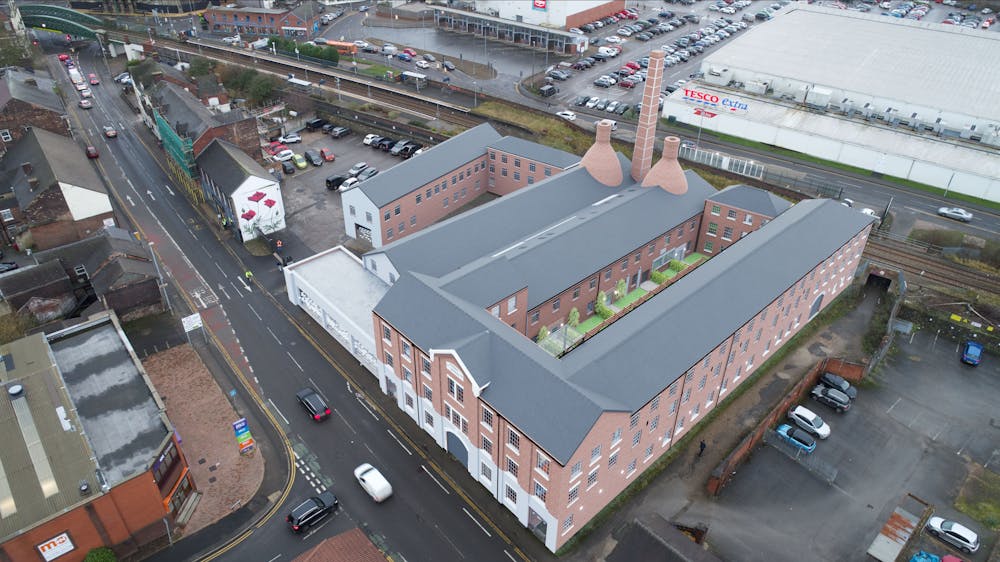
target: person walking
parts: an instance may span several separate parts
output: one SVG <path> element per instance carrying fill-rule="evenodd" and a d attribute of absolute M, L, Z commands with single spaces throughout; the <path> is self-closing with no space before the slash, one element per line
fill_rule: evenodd
<path fill-rule="evenodd" d="M 253 277 L 253 273 L 249 270 L 247 270 L 244 275 L 245 275 L 246 280 L 248 283 L 252 282 Z"/>
<path fill-rule="evenodd" d="M 698 457 L 700 458 L 703 454 L 707 446 L 704 440 L 701 440 L 699 446 L 699 450 Z"/>

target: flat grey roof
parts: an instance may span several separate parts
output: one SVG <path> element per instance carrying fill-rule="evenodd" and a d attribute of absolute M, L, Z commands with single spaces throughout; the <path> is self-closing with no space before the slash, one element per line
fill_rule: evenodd
<path fill-rule="evenodd" d="M 113 486 L 146 470 L 156 457 L 173 431 L 138 360 L 132 353 L 127 339 L 110 320 L 106 318 L 51 334 L 49 338 L 52 353 L 104 477 L 109 485 Z"/>
<path fill-rule="evenodd" d="M 753 27 L 705 57 L 712 66 L 747 69 L 779 77 L 784 77 L 910 103 L 1000 121 L 1000 73 L 992 70 L 1000 56 L 1000 35 L 954 26 L 792 3 L 777 13 L 773 20 Z"/>
<path fill-rule="evenodd" d="M 560 168 L 566 168 L 580 162 L 581 157 L 574 154 L 513 136 L 507 136 L 492 144 L 490 147 Z"/>
<path fill-rule="evenodd" d="M 81 481 L 88 482 L 93 495 L 100 493 L 95 471 L 98 467 L 93 458 L 93 453 L 83 433 L 80 421 L 53 360 L 44 334 L 39 333 L 0 346 L 1 359 L 0 380 L 4 385 L 0 399 L 0 543 L 86 499 L 77 491 Z M 12 399 L 6 391 L 14 383 L 25 387 L 22 397 Z"/>
<path fill-rule="evenodd" d="M 411 192 L 415 189 L 449 172 L 479 156 L 485 156 L 487 146 L 499 140 L 501 136 L 490 124 L 484 123 L 466 131 L 422 153 L 384 171 L 360 184 L 358 188 L 378 207 L 386 205 Z"/>

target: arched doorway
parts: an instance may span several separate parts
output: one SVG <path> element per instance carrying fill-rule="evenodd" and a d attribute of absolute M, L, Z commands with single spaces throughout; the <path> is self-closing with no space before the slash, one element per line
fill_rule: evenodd
<path fill-rule="evenodd" d="M 446 432 L 447 438 L 447 451 L 465 466 L 468 467 L 468 452 L 462 440 L 455 434 L 451 432 Z"/>

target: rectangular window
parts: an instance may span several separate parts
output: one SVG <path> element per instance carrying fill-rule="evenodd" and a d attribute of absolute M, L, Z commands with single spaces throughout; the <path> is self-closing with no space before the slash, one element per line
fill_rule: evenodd
<path fill-rule="evenodd" d="M 434 419 L 432 414 L 428 412 L 425 412 L 425 424 L 433 427 L 434 423 Z"/>
<path fill-rule="evenodd" d="M 513 296 L 508 299 L 507 304 L 507 313 L 510 314 L 516 311 L 516 296 Z"/>
<path fill-rule="evenodd" d="M 653 452 L 653 445 L 649 445 L 646 450 L 644 459 L 648 459 L 652 456 Z"/>
<path fill-rule="evenodd" d="M 508 431 L 508 445 L 512 447 L 515 450 L 519 450 L 520 436 L 514 430 L 510 429 Z"/>
<path fill-rule="evenodd" d="M 506 485 L 506 489 L 505 493 L 506 499 L 516 503 L 517 499 L 517 493 L 510 485 Z"/>
<path fill-rule="evenodd" d="M 431 388 L 427 384 L 423 385 L 423 393 L 424 397 L 428 400 L 432 400 L 433 398 L 433 392 Z"/>
<path fill-rule="evenodd" d="M 626 271 L 628 266 L 628 260 L 626 259 L 622 261 L 621 266 L 621 271 Z"/>
<path fill-rule="evenodd" d="M 403 366 L 401 366 L 403 373 L 403 379 L 408 382 L 411 383 L 413 382 L 413 378 L 412 373 L 404 364 Z"/>
<path fill-rule="evenodd" d="M 629 475 L 635 471 L 636 469 L 637 463 L 636 459 L 633 459 L 629 464 L 626 470 L 626 474 Z"/>
<path fill-rule="evenodd" d="M 530 317 L 531 324 L 536 324 L 539 320 L 539 311 L 535 310 L 531 315 L 531 319 Z"/>
<path fill-rule="evenodd" d="M 682 403 L 686 403 L 689 399 L 690 398 L 691 390 L 690 388 L 687 388 L 684 393 L 682 400 Z"/>
<path fill-rule="evenodd" d="M 711 214 L 716 216 L 720 215 L 721 211 L 721 206 L 717 205 L 712 205 L 711 210 Z"/>
<path fill-rule="evenodd" d="M 536 171 L 536 164 L 533 162 L 529 162 L 528 169 L 529 167 L 529 171 L 534 172 Z"/>
<path fill-rule="evenodd" d="M 349 213 L 351 217 L 356 216 L 356 210 L 354 206 L 355 205 L 350 205 L 349 208 Z"/>
<path fill-rule="evenodd" d="M 507 168 L 502 168 L 501 171 L 501 175 L 502 177 L 506 177 L 508 176 L 508 172 Z"/>
<path fill-rule="evenodd" d="M 388 367 L 392 368 L 393 366 L 393 356 L 387 352 L 386 352 L 384 357 L 385 359 L 385 363 Z"/>
<path fill-rule="evenodd" d="M 611 440 L 611 447 L 613 448 L 617 443 L 621 441 L 622 437 L 622 428 L 617 428 L 613 434 Z"/>
<path fill-rule="evenodd" d="M 579 496 L 579 484 L 570 489 L 568 493 L 568 503 L 570 504 L 574 502 Z"/>
<path fill-rule="evenodd" d="M 596 468 L 588 474 L 587 482 L 588 488 L 596 484 L 598 478 L 599 468 Z"/>
<path fill-rule="evenodd" d="M 516 181 L 519 181 L 520 179 L 520 172 L 518 171 L 514 171 L 513 175 L 513 179 Z"/>
<path fill-rule="evenodd" d="M 640 414 L 639 412 L 636 412 L 631 415 L 630 422 L 630 429 L 633 429 L 638 425 Z"/>
<path fill-rule="evenodd" d="M 618 452 L 614 452 L 616 453 L 611 454 L 608 459 L 608 468 L 611 469 L 617 463 L 618 457 Z"/>
<path fill-rule="evenodd" d="M 390 228 L 387 231 L 387 238 L 391 239 L 392 238 L 394 237 L 394 229 Z"/>
<path fill-rule="evenodd" d="M 717 235 L 718 226 L 717 223 L 711 222 L 710 221 L 707 231 L 708 234 L 713 236 Z"/>
<path fill-rule="evenodd" d="M 579 298 L 580 292 L 580 287 L 575 287 L 573 293 L 573 300 L 577 300 Z"/>
<path fill-rule="evenodd" d="M 413 409 L 413 398 L 410 394 L 405 394 L 404 398 L 406 407 Z"/>
<path fill-rule="evenodd" d="M 490 467 L 485 463 L 481 463 L 481 475 L 486 478 L 488 479 L 492 479 L 492 471 Z"/>
<path fill-rule="evenodd" d="M 734 210 L 730 209 L 727 213 L 727 219 L 730 220 L 736 220 L 737 216 L 737 212 Z"/>
<path fill-rule="evenodd" d="M 596 445 L 592 450 L 591 461 L 592 463 L 599 459 L 601 455 L 602 448 L 601 445 Z"/>
<path fill-rule="evenodd" d="M 733 232 L 733 228 L 728 226 L 724 228 L 723 236 L 722 236 L 724 240 L 731 240 L 732 238 Z"/>
<path fill-rule="evenodd" d="M 610 268 L 606 270 L 604 275 L 605 281 L 610 281 L 611 277 L 611 270 Z"/>
<path fill-rule="evenodd" d="M 570 514 L 563 522 L 562 526 L 562 530 L 564 533 L 570 529 L 573 525 L 573 514 Z"/>
<path fill-rule="evenodd" d="M 518 473 L 518 466 L 516 462 L 512 459 L 510 457 L 506 457 L 506 471 L 516 477 Z"/>
<path fill-rule="evenodd" d="M 394 209 L 393 213 L 396 217 L 397 216 L 401 213 L 401 206 L 397 205 Z"/>
<path fill-rule="evenodd" d="M 650 407 L 651 411 L 653 411 L 657 410 L 660 402 L 660 396 L 655 396 L 651 402 L 651 406 Z"/>
<path fill-rule="evenodd" d="M 503 163 L 507 163 L 508 161 L 508 157 L 506 154 L 502 154 L 504 155 L 501 155 L 501 162 Z"/>
<path fill-rule="evenodd" d="M 385 326 L 383 326 L 383 338 L 386 342 L 387 344 L 391 346 L 391 331 L 389 327 Z"/>
<path fill-rule="evenodd" d="M 634 446 L 638 445 L 641 439 L 641 431 L 637 431 L 634 435 L 633 437 L 632 444 Z"/>
<path fill-rule="evenodd" d="M 578 461 L 571 467 L 571 478 L 578 476 L 582 473 L 582 461 Z"/>
<path fill-rule="evenodd" d="M 560 308 L 560 300 L 561 299 L 557 298 L 552 302 L 552 310 L 557 312 Z"/>
<path fill-rule="evenodd" d="M 430 362 L 428 358 L 421 356 L 421 369 L 424 374 L 429 376 L 430 374 L 431 366 Z"/>
<path fill-rule="evenodd" d="M 391 211 L 386 211 L 384 215 L 384 220 L 388 221 L 389 220 L 391 219 Z"/>
<path fill-rule="evenodd" d="M 417 205 L 421 204 L 422 200 L 422 194 L 417 193 L 415 197 L 415 201 Z"/>
<path fill-rule="evenodd" d="M 552 171 L 551 168 L 547 167 L 544 170 L 544 174 L 547 178 L 548 177 L 552 175 Z"/>
<path fill-rule="evenodd" d="M 596 288 L 597 280 L 596 276 L 595 278 L 591 278 L 589 282 L 589 289 L 592 290 Z"/>
<path fill-rule="evenodd" d="M 411 355 L 411 348 L 410 344 L 404 341 L 403 343 L 402 341 L 402 356 L 408 359 L 410 359 Z"/>
<path fill-rule="evenodd" d="M 539 482 L 535 481 L 534 484 L 534 495 L 540 499 L 543 503 L 546 499 L 547 493 L 546 487 L 545 489 Z"/>
<path fill-rule="evenodd" d="M 484 407 L 482 414 L 482 421 L 483 425 L 492 428 L 493 426 L 494 415 L 492 411 Z"/>
<path fill-rule="evenodd" d="M 698 387 L 699 390 L 705 389 L 704 388 L 707 382 L 707 375 L 703 375 L 699 382 Z"/>
<path fill-rule="evenodd" d="M 660 416 L 655 416 L 650 422 L 650 432 L 652 432 L 657 429 Z"/>
<path fill-rule="evenodd" d="M 536 470 L 538 470 L 546 475 L 550 474 L 551 465 L 551 461 L 546 457 L 540 453 L 538 453 L 536 459 Z"/>
<path fill-rule="evenodd" d="M 425 196 L 427 200 L 428 199 L 432 198 L 432 191 L 429 187 L 425 192 Z"/>

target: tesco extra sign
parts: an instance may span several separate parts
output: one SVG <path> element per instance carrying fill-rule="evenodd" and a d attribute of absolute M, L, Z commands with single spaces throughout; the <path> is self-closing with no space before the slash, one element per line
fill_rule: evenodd
<path fill-rule="evenodd" d="M 735 98 L 721 97 L 717 94 L 700 90 L 683 88 L 683 99 L 697 103 L 701 105 L 713 107 L 731 113 L 740 113 L 749 111 L 749 106 L 746 102 Z"/>
<path fill-rule="evenodd" d="M 36 546 L 37 550 L 43 557 L 46 562 L 50 562 L 69 552 L 73 551 L 75 547 L 67 533 L 65 532 Z"/>
<path fill-rule="evenodd" d="M 532 5 L 533 9 L 538 10 L 542 10 L 542 11 L 546 10 L 546 8 L 547 0 L 533 0 Z"/>

